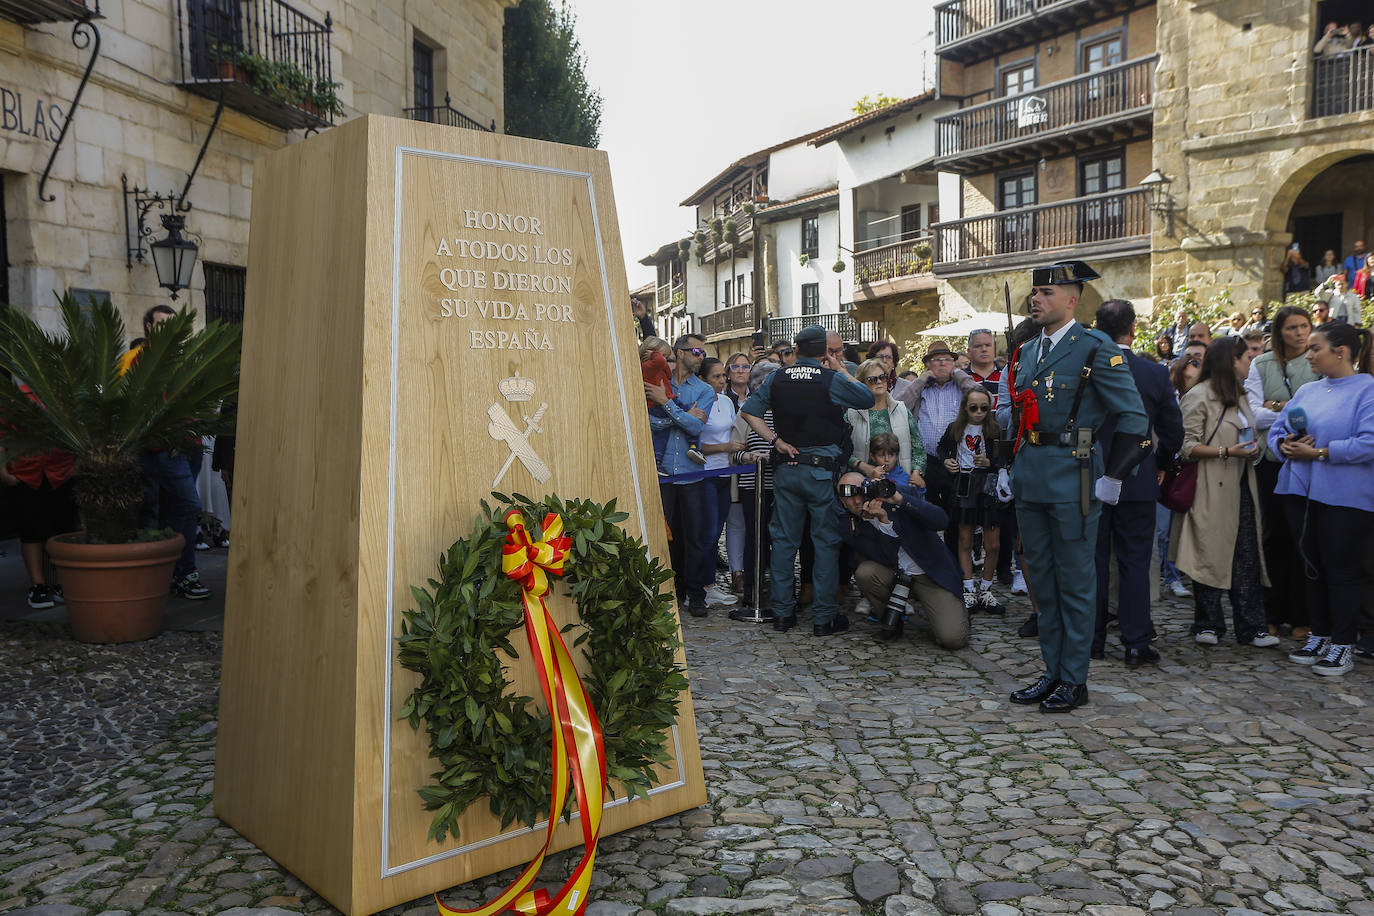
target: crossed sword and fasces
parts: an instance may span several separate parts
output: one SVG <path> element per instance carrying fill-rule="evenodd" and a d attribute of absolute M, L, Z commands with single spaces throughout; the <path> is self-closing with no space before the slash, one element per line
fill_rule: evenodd
<path fill-rule="evenodd" d="M 493 438 L 506 443 L 511 452 L 492 483 L 492 489 L 496 488 L 511 466 L 515 459 L 519 458 L 523 465 L 538 482 L 543 483 L 552 475 L 550 469 L 529 443 L 529 436 L 534 432 L 542 432 L 539 423 L 547 408 L 547 403 L 541 403 L 532 418 L 527 418 L 524 431 L 518 429 L 500 404 L 492 403 L 488 409 L 489 422 L 488 431 Z"/>

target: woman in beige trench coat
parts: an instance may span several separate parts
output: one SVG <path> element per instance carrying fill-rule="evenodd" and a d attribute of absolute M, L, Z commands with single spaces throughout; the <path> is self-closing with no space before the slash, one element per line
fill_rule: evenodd
<path fill-rule="evenodd" d="M 1227 632 L 1221 597 L 1229 592 L 1238 643 L 1263 647 L 1277 645 L 1279 640 L 1267 632 L 1262 586 L 1269 584 L 1261 550 L 1262 522 L 1259 513 L 1259 495 L 1253 463 L 1259 454 L 1252 414 L 1243 387 L 1251 360 L 1244 339 L 1237 336 L 1217 339 L 1207 349 L 1198 383 L 1180 401 L 1185 434 L 1180 457 L 1197 463 L 1196 497 L 1190 511 L 1175 515 L 1171 537 L 1171 560 L 1194 581 L 1195 620 L 1192 629 L 1196 642 L 1212 646 Z"/>

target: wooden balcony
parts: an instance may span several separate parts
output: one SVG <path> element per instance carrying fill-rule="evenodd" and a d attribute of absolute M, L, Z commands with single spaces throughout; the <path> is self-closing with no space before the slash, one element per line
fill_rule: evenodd
<path fill-rule="evenodd" d="M 1002 269 L 1068 257 L 1083 258 L 1115 253 L 1149 252 L 1150 220 L 1148 188 L 1137 188 L 935 224 L 935 272 L 937 276 L 976 273 L 995 268 Z"/>
<path fill-rule="evenodd" d="M 932 269 L 933 239 L 929 235 L 853 253 L 853 283 L 855 304 L 891 295 L 935 288 L 936 282 Z"/>
<path fill-rule="evenodd" d="M 993 56 L 997 53 L 1077 29 L 1129 9 L 1139 3 L 1131 0 L 947 0 L 935 5 L 936 23 L 936 52 L 940 57 L 961 62 Z"/>
<path fill-rule="evenodd" d="M 76 21 L 101 18 L 99 0 L 92 0 L 88 3 L 81 0 L 0 0 L 0 18 L 28 26 L 47 22 Z"/>
<path fill-rule="evenodd" d="M 757 329 L 756 319 L 757 311 L 753 303 L 746 303 L 741 305 L 725 308 L 700 317 L 701 332 L 708 342 L 733 337 L 743 336 Z"/>
<path fill-rule="evenodd" d="M 732 244 L 723 241 L 717 245 L 711 243 L 711 231 L 709 225 L 703 229 L 707 236 L 706 263 L 712 263 L 719 260 L 730 260 L 731 256 L 740 257 L 751 253 L 754 234 L 754 220 L 752 212 L 746 212 L 742 204 L 720 218 L 724 220 L 734 220 L 739 242 Z"/>
<path fill-rule="evenodd" d="M 1059 155 L 1088 146 L 1148 137 L 1152 128 L 1153 76 L 1157 56 L 1151 56 L 1041 87 L 1025 93 L 982 103 L 936 119 L 937 129 L 936 167 L 959 173 L 983 172 L 1018 163 Z"/>
<path fill-rule="evenodd" d="M 495 132 L 496 124 L 493 119 L 489 125 L 485 125 L 452 107 L 450 94 L 446 92 L 443 106 L 425 106 L 402 109 L 406 118 L 419 121 L 488 132 Z"/>
<path fill-rule="evenodd" d="M 876 340 L 878 331 L 876 322 L 857 322 L 848 312 L 834 312 L 781 318 L 771 318 L 768 323 L 768 342 L 779 339 L 794 340 L 796 335 L 805 327 L 819 325 L 830 331 L 837 332 L 846 343 L 854 343 Z"/>
<path fill-rule="evenodd" d="M 177 0 L 177 17 L 181 50 L 179 86 L 198 94 L 283 130 L 316 129 L 332 125 L 334 113 L 329 106 L 338 104 L 332 74 L 331 45 L 332 22 L 328 14 L 322 23 L 280 0 Z"/>
<path fill-rule="evenodd" d="M 1374 53 L 1369 45 L 1334 57 L 1318 57 L 1313 60 L 1313 83 L 1312 114 L 1313 118 L 1348 114 L 1358 111 L 1374 110 Z"/>

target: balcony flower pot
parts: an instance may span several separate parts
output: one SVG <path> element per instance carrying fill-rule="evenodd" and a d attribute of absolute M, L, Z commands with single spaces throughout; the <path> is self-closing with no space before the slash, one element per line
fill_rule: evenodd
<path fill-rule="evenodd" d="M 49 334 L 21 309 L 0 309 L 0 367 L 25 385 L 0 385 L 0 444 L 16 457 L 56 448 L 74 457 L 73 496 L 85 527 L 85 544 L 78 535 L 60 536 L 49 543 L 65 594 L 70 596 L 75 624 L 84 602 L 105 598 L 103 618 L 128 616 L 127 629 L 113 629 L 108 621 L 78 631 L 78 638 L 145 638 L 157 632 L 171 577 L 171 567 L 183 544 L 182 537 L 149 539 L 138 530 L 143 498 L 141 457 L 146 451 L 177 449 L 228 428 L 220 404 L 237 398 L 240 327 L 213 322 L 194 334 L 195 313 L 186 309 L 154 326 L 132 363 L 119 369 L 127 335 L 123 321 L 108 299 L 94 303 L 87 314 L 70 294 L 60 297 L 64 331 Z M 148 583 L 118 584 L 126 572 L 98 569 L 87 548 L 98 554 L 130 552 Z M 134 599 L 153 599 L 155 610 Z"/>
<path fill-rule="evenodd" d="M 216 62 L 216 78 L 223 80 L 230 80 L 238 82 L 248 82 L 248 76 L 245 70 L 236 63 L 230 60 L 221 60 Z"/>
<path fill-rule="evenodd" d="M 184 545 L 183 535 L 151 541 L 122 544 L 86 544 L 87 534 L 83 531 L 55 536 L 48 541 L 47 549 L 62 586 L 73 634 L 80 641 L 90 643 L 125 643 L 151 638 L 161 631 L 173 569 Z"/>

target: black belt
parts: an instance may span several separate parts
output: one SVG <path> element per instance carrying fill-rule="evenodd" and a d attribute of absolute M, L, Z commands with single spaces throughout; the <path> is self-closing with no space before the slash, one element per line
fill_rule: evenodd
<path fill-rule="evenodd" d="M 837 469 L 838 465 L 837 459 L 824 456 L 800 454 L 789 458 L 780 458 L 779 463 L 790 465 L 812 466 L 821 468 L 832 472 Z"/>

